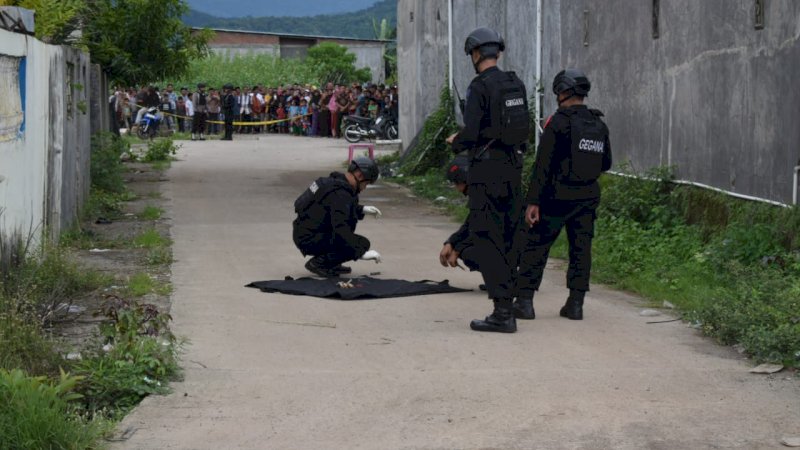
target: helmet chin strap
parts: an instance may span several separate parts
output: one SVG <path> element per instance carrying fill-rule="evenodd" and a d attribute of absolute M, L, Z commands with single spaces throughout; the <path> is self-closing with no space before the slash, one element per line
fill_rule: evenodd
<path fill-rule="evenodd" d="M 571 89 L 571 94 L 566 97 L 560 100 L 557 99 L 557 103 L 559 107 L 560 108 L 562 104 L 576 95 L 574 89 Z"/>
<path fill-rule="evenodd" d="M 479 74 L 480 72 L 479 67 L 482 62 L 488 58 L 482 54 L 480 54 L 480 56 L 477 61 L 473 62 L 473 66 L 476 74 Z"/>

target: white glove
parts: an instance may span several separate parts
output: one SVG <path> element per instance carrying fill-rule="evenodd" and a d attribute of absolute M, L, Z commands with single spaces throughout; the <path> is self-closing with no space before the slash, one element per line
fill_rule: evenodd
<path fill-rule="evenodd" d="M 381 211 L 376 207 L 374 206 L 363 206 L 363 213 L 365 214 L 374 215 L 376 219 L 380 218 L 382 215 Z"/>
<path fill-rule="evenodd" d="M 373 260 L 377 263 L 381 263 L 381 256 L 377 251 L 373 250 L 368 250 L 368 251 L 364 253 L 360 259 L 363 260 Z"/>

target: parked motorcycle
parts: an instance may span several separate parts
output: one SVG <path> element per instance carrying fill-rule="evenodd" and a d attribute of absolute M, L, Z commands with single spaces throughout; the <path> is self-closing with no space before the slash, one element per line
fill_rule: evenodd
<path fill-rule="evenodd" d="M 137 131 L 137 135 L 142 139 L 151 139 L 157 136 L 159 126 L 162 120 L 158 113 L 158 108 L 154 107 L 149 107 L 143 115 L 141 120 L 138 124 Z"/>
<path fill-rule="evenodd" d="M 345 123 L 344 136 L 347 141 L 351 143 L 355 143 L 359 142 L 363 139 L 383 139 L 394 140 L 398 138 L 398 131 L 397 122 L 391 114 L 385 112 L 373 120 L 371 118 L 352 115 L 345 116 L 342 121 Z"/>

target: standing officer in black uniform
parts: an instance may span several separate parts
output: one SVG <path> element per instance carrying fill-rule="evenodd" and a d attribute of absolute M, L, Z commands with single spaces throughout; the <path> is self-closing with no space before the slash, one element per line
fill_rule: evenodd
<path fill-rule="evenodd" d="M 309 255 L 313 256 L 305 265 L 306 270 L 323 277 L 334 277 L 351 272 L 351 268 L 342 265 L 343 262 L 358 259 L 380 261 L 380 255 L 377 251 L 369 250 L 370 244 L 368 239 L 355 233 L 356 223 L 368 214 L 380 217 L 381 213 L 375 206 L 361 206 L 358 202 L 358 194 L 364 190 L 368 184 L 374 183 L 379 178 L 379 169 L 377 163 L 366 157 L 358 157 L 351 161 L 347 173 L 333 172 L 327 177 L 318 178 L 295 200 L 295 210 L 297 217 L 293 223 L 293 241 L 304 256 Z"/>
<path fill-rule="evenodd" d="M 469 234 L 475 248 L 475 256 L 487 287 L 489 296 L 494 302 L 494 311 L 483 320 L 473 320 L 470 325 L 473 330 L 513 333 L 517 329 L 512 304 L 515 294 L 516 272 L 518 260 L 514 239 L 521 220 L 521 182 L 522 158 L 529 132 L 529 119 L 525 86 L 513 72 L 505 72 L 497 69 L 497 59 L 505 47 L 502 37 L 490 28 L 477 28 L 466 38 L 465 51 L 471 58 L 477 74 L 469 86 L 464 113 L 464 128 L 447 139 L 456 153 L 467 151 L 470 162 L 468 182 Z"/>
<path fill-rule="evenodd" d="M 220 140 L 232 140 L 233 128 L 234 112 L 236 103 L 236 99 L 233 93 L 233 85 L 229 84 L 225 84 L 223 87 L 224 93 L 222 100 L 222 110 L 224 117 L 224 129 L 225 133 L 223 138 Z"/>
<path fill-rule="evenodd" d="M 582 309 L 585 293 L 589 288 L 591 265 L 591 246 L 597 209 L 600 199 L 599 175 L 611 168 L 612 158 L 608 128 L 601 118 L 604 114 L 583 104 L 592 86 L 584 73 L 576 69 L 566 69 L 558 73 L 553 82 L 553 91 L 557 98 L 559 109 L 546 123 L 538 151 L 527 197 L 526 221 L 530 227 L 520 263 L 519 296 L 514 310 L 518 315 L 533 315 L 533 294 L 539 289 L 550 248 L 563 227 L 566 227 L 569 244 L 569 267 L 567 273 L 567 283 L 570 293 L 565 305 L 560 309 L 560 316 L 575 320 L 582 320 Z"/>

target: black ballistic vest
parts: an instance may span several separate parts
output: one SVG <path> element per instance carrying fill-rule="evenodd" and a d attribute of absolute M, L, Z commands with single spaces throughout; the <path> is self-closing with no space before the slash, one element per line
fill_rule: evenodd
<path fill-rule="evenodd" d="M 528 141 L 529 135 L 530 119 L 524 83 L 518 78 L 514 72 L 493 71 L 487 75 L 485 71 L 480 77 L 487 89 L 491 103 L 490 108 L 491 128 L 484 134 L 488 137 L 496 140 L 506 146 L 518 146 Z"/>
<path fill-rule="evenodd" d="M 567 115 L 570 122 L 570 135 L 571 143 L 570 154 L 561 163 L 561 169 L 562 181 L 571 184 L 586 184 L 596 181 L 602 172 L 603 159 L 606 151 L 605 146 L 608 140 L 607 128 L 600 118 L 604 115 L 598 110 L 594 109 L 572 110 L 567 109 L 558 113 Z"/>
<path fill-rule="evenodd" d="M 321 201 L 336 188 L 349 187 L 346 181 L 336 179 L 329 177 L 320 177 L 311 184 L 296 200 L 294 204 L 295 212 L 301 214 L 308 210 L 312 205 Z"/>

